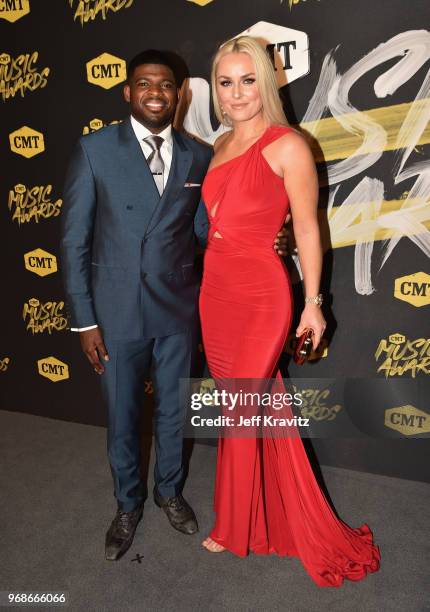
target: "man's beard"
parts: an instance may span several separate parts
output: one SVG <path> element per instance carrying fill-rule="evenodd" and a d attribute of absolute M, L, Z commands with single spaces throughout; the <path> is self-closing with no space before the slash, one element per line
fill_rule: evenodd
<path fill-rule="evenodd" d="M 172 123 L 175 113 L 175 109 L 171 109 L 168 114 L 158 117 L 149 117 L 145 114 L 142 114 L 142 118 L 145 125 L 149 128 L 157 128 L 157 129 L 166 127 Z"/>

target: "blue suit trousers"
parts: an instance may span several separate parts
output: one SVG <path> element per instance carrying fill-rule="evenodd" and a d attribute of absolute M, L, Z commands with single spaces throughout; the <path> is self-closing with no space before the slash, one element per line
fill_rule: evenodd
<path fill-rule="evenodd" d="M 110 360 L 104 363 L 106 372 L 101 376 L 102 390 L 108 409 L 108 425 L 107 448 L 114 484 L 114 492 L 119 508 L 124 511 L 131 511 L 144 502 L 147 496 L 147 483 L 142 481 L 140 470 L 140 421 L 142 406 L 144 402 L 144 385 L 150 371 L 154 390 L 154 417 L 155 459 L 154 480 L 160 494 L 166 497 L 175 496 L 182 491 L 184 472 L 182 458 L 183 436 L 187 407 L 181 402 L 179 390 L 179 378 L 191 378 L 197 350 L 197 336 L 195 330 L 191 330 L 162 337 L 123 341 L 104 339 Z"/>

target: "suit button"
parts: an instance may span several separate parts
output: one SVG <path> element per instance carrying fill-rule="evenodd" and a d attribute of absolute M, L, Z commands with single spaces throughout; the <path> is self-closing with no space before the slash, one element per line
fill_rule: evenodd
<path fill-rule="evenodd" d="M 133 210 L 133 206 L 129 205 L 127 205 L 126 208 L 128 210 Z"/>

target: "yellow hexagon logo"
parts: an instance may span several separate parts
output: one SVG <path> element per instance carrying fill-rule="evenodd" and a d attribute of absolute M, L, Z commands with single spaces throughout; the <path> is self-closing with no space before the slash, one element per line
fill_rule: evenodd
<path fill-rule="evenodd" d="M 406 338 L 403 334 L 397 333 L 392 333 L 388 338 L 388 339 L 390 343 L 399 345 L 405 342 Z"/>
<path fill-rule="evenodd" d="M 41 277 L 57 272 L 57 260 L 55 255 L 53 255 L 42 249 L 38 248 L 24 255 L 25 268 Z"/>
<path fill-rule="evenodd" d="M 423 272 L 417 272 L 417 273 L 401 277 L 395 280 L 394 297 L 398 299 L 409 303 L 416 307 L 420 307 L 430 304 L 430 275 Z"/>
<path fill-rule="evenodd" d="M 69 369 L 68 365 L 64 363 L 51 355 L 50 357 L 44 358 L 37 361 L 38 369 L 38 373 L 42 376 L 54 382 L 65 380 L 70 378 Z"/>
<path fill-rule="evenodd" d="M 9 135 L 10 147 L 12 151 L 27 158 L 30 158 L 43 152 L 45 149 L 44 137 L 42 133 L 38 132 L 27 126 L 23 126 Z"/>
<path fill-rule="evenodd" d="M 430 432 L 430 414 L 418 409 L 411 405 L 407 405 L 398 407 L 385 410 L 385 426 L 397 431 L 407 436 Z"/>
<path fill-rule="evenodd" d="M 126 61 L 108 53 L 103 53 L 86 64 L 87 76 L 88 82 L 101 87 L 105 89 L 109 89 L 126 80 Z"/>
<path fill-rule="evenodd" d="M 187 1 L 192 2 L 200 6 L 205 6 L 213 1 L 214 0 L 189 0 Z"/>
<path fill-rule="evenodd" d="M 25 193 L 26 189 L 25 185 L 21 184 L 16 184 L 14 188 L 15 193 L 21 194 Z"/>
<path fill-rule="evenodd" d="M 2 53 L 0 56 L 0 65 L 6 65 L 10 62 L 11 58 L 11 56 L 10 55 L 6 53 Z"/>
<path fill-rule="evenodd" d="M 104 125 L 102 120 L 95 118 L 89 122 L 89 127 L 93 130 L 98 130 L 102 128 L 103 126 Z"/>
<path fill-rule="evenodd" d="M 12 23 L 15 22 L 30 12 L 30 7 L 29 0 L 0 0 L 0 17 Z"/>

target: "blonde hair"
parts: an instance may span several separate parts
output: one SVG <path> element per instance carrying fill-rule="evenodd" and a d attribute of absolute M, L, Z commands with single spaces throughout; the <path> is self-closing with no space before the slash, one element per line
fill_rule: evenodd
<path fill-rule="evenodd" d="M 224 125 L 231 127 L 232 123 L 228 116 L 222 114 L 220 103 L 217 92 L 216 73 L 219 61 L 225 55 L 229 53 L 248 53 L 255 64 L 256 80 L 262 102 L 263 112 L 266 122 L 270 125 L 276 124 L 283 125 L 289 125 L 283 110 L 282 102 L 280 98 L 274 69 L 268 54 L 261 44 L 255 38 L 248 36 L 241 36 L 230 40 L 220 46 L 215 55 L 212 63 L 211 80 L 213 101 L 215 113 L 219 121 Z"/>

